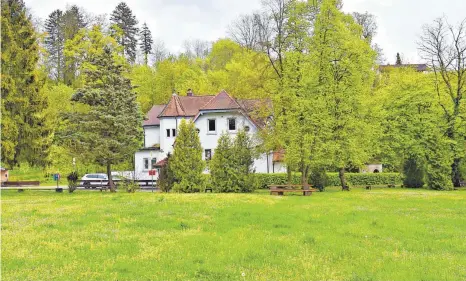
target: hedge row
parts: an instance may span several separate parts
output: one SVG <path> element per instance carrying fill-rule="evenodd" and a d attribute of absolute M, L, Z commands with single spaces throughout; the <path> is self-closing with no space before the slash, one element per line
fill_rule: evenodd
<path fill-rule="evenodd" d="M 402 184 L 402 179 L 400 173 L 345 173 L 346 180 L 350 186 L 354 185 L 358 186 L 373 185 Z M 287 173 L 281 173 L 269 174 L 261 173 L 256 175 L 258 178 L 261 188 L 266 188 L 270 185 L 275 184 L 287 184 Z M 340 180 L 337 173 L 327 173 L 327 182 L 326 186 L 340 186 Z M 298 173 L 292 173 L 292 184 L 301 184 L 301 175 Z"/>

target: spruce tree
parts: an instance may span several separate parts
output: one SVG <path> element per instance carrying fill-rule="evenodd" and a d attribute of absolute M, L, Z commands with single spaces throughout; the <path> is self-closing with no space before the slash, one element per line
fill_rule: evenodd
<path fill-rule="evenodd" d="M 140 38 L 141 42 L 140 43 L 140 47 L 144 55 L 144 62 L 146 66 L 148 63 L 148 57 L 150 53 L 151 55 L 153 41 L 151 33 L 146 23 L 144 23 L 142 29 L 141 28 Z"/>
<path fill-rule="evenodd" d="M 236 192 L 249 192 L 253 191 L 256 187 L 253 165 L 254 163 L 254 150 L 253 143 L 251 138 L 244 130 L 240 130 L 233 141 L 232 152 L 233 150 L 233 167 L 235 176 L 233 185 Z"/>
<path fill-rule="evenodd" d="M 63 13 L 61 10 L 57 9 L 50 14 L 48 18 L 45 22 L 45 29 L 46 33 L 45 42 L 45 47 L 49 55 L 47 64 L 49 69 L 49 73 L 52 79 L 59 81 L 63 81 L 64 63 L 64 44 L 65 40 L 64 36 L 63 19 Z"/>
<path fill-rule="evenodd" d="M 204 189 L 205 182 L 202 173 L 205 167 L 205 163 L 202 159 L 202 149 L 198 133 L 194 124 L 192 121 L 187 121 L 183 119 L 179 126 L 172 159 L 171 160 L 170 167 L 174 174 L 175 179 L 174 190 L 180 192 L 198 192 Z"/>
<path fill-rule="evenodd" d="M 124 55 L 125 55 L 130 63 L 134 63 L 136 56 L 137 42 L 138 30 L 137 26 L 138 22 L 132 11 L 125 2 L 120 2 L 117 6 L 111 15 L 110 19 L 112 24 L 116 25 L 123 33 L 117 38 L 119 43 L 123 48 Z"/>
<path fill-rule="evenodd" d="M 402 62 L 401 57 L 399 53 L 397 53 L 396 56 L 396 65 L 402 65 Z"/>
<path fill-rule="evenodd" d="M 159 176 L 157 182 L 158 187 L 164 192 L 169 192 L 173 187 L 174 181 L 174 177 L 173 172 L 170 166 L 171 159 L 171 155 L 169 152 L 166 159 L 166 164 L 164 165 L 160 168 Z"/>
<path fill-rule="evenodd" d="M 411 188 L 420 188 L 424 186 L 425 170 L 425 164 L 421 157 L 413 156 L 407 158 L 404 163 L 403 168 L 403 186 Z"/>
<path fill-rule="evenodd" d="M 62 31 L 64 40 L 71 40 L 78 34 L 79 30 L 88 26 L 88 23 L 85 18 L 84 13 L 85 13 L 82 9 L 75 5 L 69 7 L 63 15 L 62 26 Z M 65 56 L 65 61 L 64 80 L 67 85 L 72 85 L 75 80 L 77 76 L 78 69 L 78 65 L 75 64 L 74 59 Z"/>
<path fill-rule="evenodd" d="M 77 91 L 72 97 L 72 101 L 87 105 L 89 110 L 82 112 L 75 112 L 67 116 L 68 123 L 66 136 L 70 139 L 70 148 L 98 164 L 106 166 L 111 191 L 115 191 L 111 173 L 111 166 L 127 159 L 140 147 L 142 136 L 142 130 L 141 126 L 142 116 L 136 96 L 130 81 L 126 76 L 128 69 L 127 64 L 122 63 L 123 59 L 117 55 L 117 51 L 108 45 L 104 45 L 101 52 L 90 53 L 87 63 L 88 67 L 85 70 L 85 86 Z"/>
<path fill-rule="evenodd" d="M 1 90 L 2 94 L 1 109 L 2 116 L 1 121 L 2 142 L 1 149 L 1 162 L 11 167 L 23 161 L 27 161 L 33 165 L 45 165 L 50 144 L 50 129 L 43 112 L 47 107 L 47 99 L 40 89 L 43 84 L 39 80 L 36 67 L 39 57 L 39 48 L 36 35 L 30 19 L 27 15 L 24 3 L 20 0 L 1 0 L 1 48 L 2 52 L 1 59 Z"/>
<path fill-rule="evenodd" d="M 220 192 L 237 192 L 240 190 L 235 190 L 236 175 L 235 166 L 234 156 L 233 145 L 232 141 L 228 133 L 223 133 L 218 140 L 216 149 L 210 162 L 208 163 L 212 181 L 212 185 L 215 191 Z"/>

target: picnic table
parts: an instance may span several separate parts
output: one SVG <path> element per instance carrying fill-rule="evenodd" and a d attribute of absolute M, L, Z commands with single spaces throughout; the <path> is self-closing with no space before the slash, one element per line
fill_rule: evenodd
<path fill-rule="evenodd" d="M 305 196 L 309 196 L 313 194 L 311 193 L 314 192 L 318 191 L 318 189 L 313 188 L 309 185 L 310 188 L 306 190 L 304 188 L 303 190 L 303 185 L 298 185 L 294 184 L 290 185 L 284 184 L 286 185 L 269 185 L 270 195 L 279 195 L 281 196 L 285 194 L 283 193 L 290 192 L 302 192 L 304 197 Z"/>

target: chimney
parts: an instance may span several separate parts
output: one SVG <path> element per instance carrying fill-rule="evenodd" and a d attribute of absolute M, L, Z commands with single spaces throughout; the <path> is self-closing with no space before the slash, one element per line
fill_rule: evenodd
<path fill-rule="evenodd" d="M 188 89 L 187 92 L 187 96 L 193 96 L 193 93 L 191 89 Z"/>

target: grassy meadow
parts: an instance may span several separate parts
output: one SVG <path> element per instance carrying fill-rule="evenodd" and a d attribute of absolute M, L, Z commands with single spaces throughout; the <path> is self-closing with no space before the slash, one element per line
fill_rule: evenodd
<path fill-rule="evenodd" d="M 2 280 L 419 280 L 466 280 L 466 191 L 443 192 L 424 190 L 386 189 L 341 191 L 332 189 L 326 192 L 314 194 L 310 197 L 294 196 L 271 196 L 263 192 L 251 194 L 167 194 L 142 192 L 131 194 L 120 192 L 116 194 L 78 191 L 73 194 L 44 191 L 2 191 L 2 266 Z"/>

